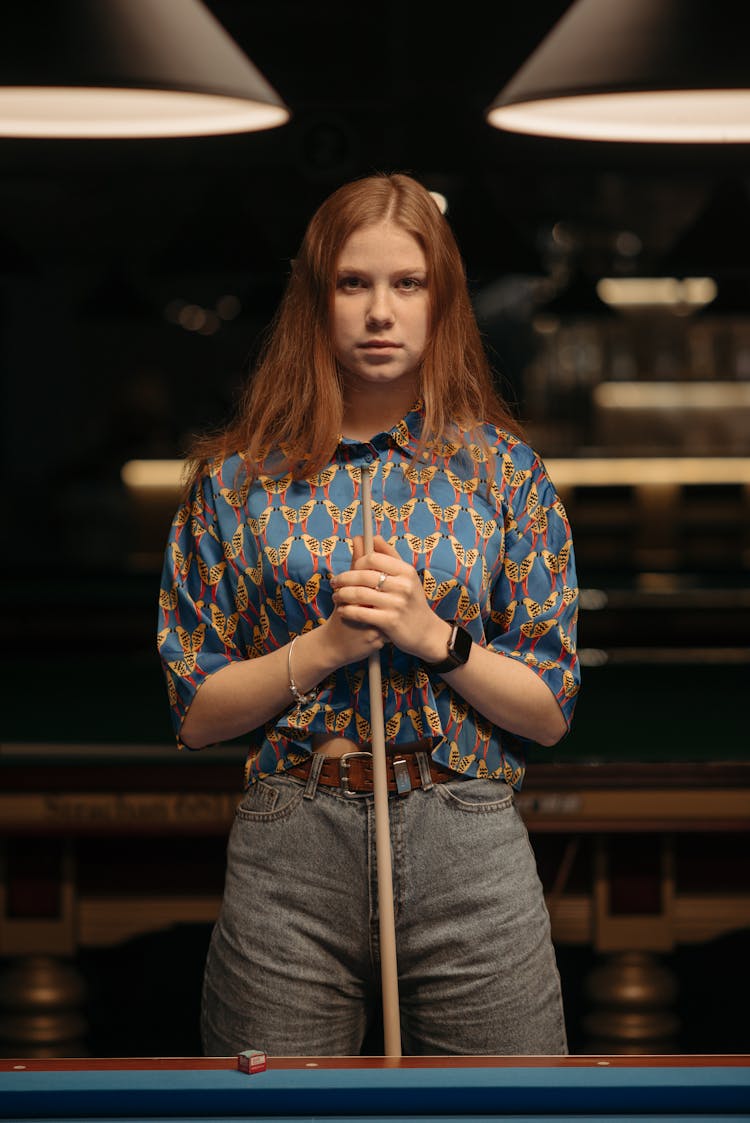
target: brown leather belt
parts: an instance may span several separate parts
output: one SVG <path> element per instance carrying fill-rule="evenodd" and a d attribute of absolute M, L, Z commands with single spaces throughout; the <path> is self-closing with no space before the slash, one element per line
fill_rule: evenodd
<path fill-rule="evenodd" d="M 371 752 L 351 752 L 338 757 L 325 757 L 317 782 L 326 787 L 342 788 L 344 794 L 360 794 L 373 792 L 373 758 Z M 413 753 L 388 754 L 386 759 L 387 791 L 403 795 L 414 789 L 423 787 L 417 754 Z M 441 783 L 461 778 L 459 774 L 435 764 L 428 756 L 429 773 L 433 783 Z M 302 764 L 294 766 L 287 770 L 286 774 L 305 779 L 309 776 L 312 766 L 312 758 Z"/>

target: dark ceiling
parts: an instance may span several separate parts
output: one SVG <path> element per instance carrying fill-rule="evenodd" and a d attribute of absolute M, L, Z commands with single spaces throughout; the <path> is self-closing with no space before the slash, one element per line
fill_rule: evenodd
<path fill-rule="evenodd" d="M 475 285 L 502 274 L 544 271 L 551 228 L 563 224 L 566 250 L 592 276 L 616 269 L 661 272 L 675 252 L 691 254 L 681 243 L 706 209 L 716 211 L 731 247 L 722 249 L 712 227 L 706 232 L 709 252 L 737 254 L 736 223 L 746 225 L 748 158 L 743 147 L 677 149 L 665 147 L 564 142 L 522 138 L 493 131 L 483 120 L 486 106 L 569 4 L 566 0 L 537 0 L 529 4 L 471 4 L 458 8 L 385 0 L 376 7 L 345 3 L 304 4 L 289 0 L 260 5 L 244 0 L 210 0 L 207 5 L 258 66 L 292 111 L 290 124 L 262 134 L 196 140 L 85 142 L 0 141 L 0 274 L 60 268 L 107 276 L 126 274 L 147 286 L 193 276 L 198 287 L 243 275 L 273 287 L 295 251 L 309 215 L 326 194 L 347 179 L 376 170 L 408 170 L 449 197 L 449 213 Z"/>
<path fill-rule="evenodd" d="M 567 0 L 440 5 L 417 0 L 395 3 L 208 0 L 208 6 L 284 99 L 292 113 L 290 124 L 268 132 L 219 138 L 135 141 L 0 141 L 0 422 L 6 490 L 3 522 L 11 540 L 0 561 L 6 600 L 16 605 L 10 655 L 89 649 L 91 630 L 101 627 L 106 651 L 130 634 L 133 647 L 151 652 L 153 574 L 158 570 L 174 499 L 154 512 L 133 508 L 120 471 L 128 459 L 182 456 L 194 431 L 222 421 L 246 373 L 248 352 L 272 313 L 308 219 L 321 200 L 346 180 L 375 171 L 407 171 L 448 196 L 449 210 L 478 306 L 524 288 L 520 275 L 547 275 L 556 255 L 565 257 L 570 277 L 595 278 L 609 272 L 713 272 L 747 279 L 750 241 L 748 149 L 740 146 L 692 148 L 561 142 L 499 134 L 483 120 L 488 104 L 569 5 Z M 537 343 L 520 317 L 485 334 L 498 357 L 497 368 L 524 402 L 524 371 Z M 584 398 L 552 387 L 549 410 L 560 431 L 543 430 L 543 454 L 576 452 L 566 418 L 586 416 Z M 175 304 L 213 309 L 226 293 L 238 295 L 242 315 L 205 335 L 164 315 Z M 109 577 L 145 573 L 144 611 L 131 609 L 129 583 Z M 4 4 L 2 34 L 10 36 L 16 4 Z M 65 682 L 57 656 L 44 684 Z M 118 631 L 94 619 L 104 604 Z M 60 712 L 68 712 L 79 690 L 72 687 Z M 30 680 L 24 660 L 16 659 L 26 689 Z M 87 574 L 108 575 L 89 587 Z M 155 712 L 163 713 L 160 681 Z"/>
<path fill-rule="evenodd" d="M 75 481 L 88 478 L 91 463 L 114 480 L 130 456 L 179 456 L 195 431 L 225 419 L 279 297 L 309 217 L 324 197 L 346 180 L 375 171 L 408 171 L 446 196 L 487 347 L 506 390 L 526 409 L 525 372 L 536 342 L 530 327 L 535 307 L 556 290 L 566 304 L 581 305 L 600 276 L 615 273 L 722 273 L 733 278 L 741 309 L 747 299 L 750 228 L 748 149 L 741 146 L 692 148 L 563 142 L 499 133 L 484 122 L 486 107 L 569 5 L 565 0 L 536 0 L 529 4 L 472 4 L 444 9 L 420 0 L 370 6 L 339 2 L 209 0 L 208 6 L 292 110 L 288 125 L 261 133 L 213 138 L 134 141 L 0 140 L 0 353 L 4 458 L 13 466 L 24 456 L 29 417 L 45 453 L 34 468 L 42 478 L 54 461 Z M 242 313 L 217 327 L 217 300 L 231 293 Z M 12 35 L 12 8 L 4 16 L 4 34 Z M 187 307 L 197 319 L 176 321 Z"/>

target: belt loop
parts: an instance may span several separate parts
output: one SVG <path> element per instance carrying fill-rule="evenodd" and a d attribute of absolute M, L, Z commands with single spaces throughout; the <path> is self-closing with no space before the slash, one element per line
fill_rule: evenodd
<path fill-rule="evenodd" d="M 306 799 L 313 799 L 316 793 L 319 779 L 326 757 L 324 753 L 311 753 L 311 766 L 303 797 Z"/>
<path fill-rule="evenodd" d="M 415 754 L 423 790 L 428 791 L 434 787 L 434 783 L 432 778 L 430 766 L 430 757 L 424 752 L 419 751 Z"/>

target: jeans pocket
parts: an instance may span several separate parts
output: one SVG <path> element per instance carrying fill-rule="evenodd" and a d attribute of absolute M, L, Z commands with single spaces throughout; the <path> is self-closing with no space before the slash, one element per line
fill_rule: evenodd
<path fill-rule="evenodd" d="M 274 822 L 288 817 L 296 811 L 303 799 L 304 787 L 293 780 L 282 777 L 273 777 L 263 780 L 258 780 L 248 788 L 236 809 L 236 819 L 248 822 Z"/>
<path fill-rule="evenodd" d="M 512 809 L 514 805 L 512 789 L 505 782 L 482 779 L 469 779 L 446 783 L 435 787 L 435 791 L 451 805 L 461 812 L 482 814 L 500 812 Z"/>

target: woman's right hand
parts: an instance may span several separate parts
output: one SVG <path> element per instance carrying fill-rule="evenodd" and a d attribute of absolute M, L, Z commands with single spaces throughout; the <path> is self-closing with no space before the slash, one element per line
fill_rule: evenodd
<path fill-rule="evenodd" d="M 343 619 L 338 609 L 334 608 L 332 614 L 312 633 L 322 647 L 324 662 L 333 663 L 336 668 L 368 659 L 371 653 L 379 651 L 387 641 L 387 637 L 379 629 L 369 625 L 352 623 Z"/>
<path fill-rule="evenodd" d="M 386 634 L 375 626 L 345 619 L 336 604 L 334 595 L 334 608 L 332 614 L 315 630 L 329 658 L 337 659 L 336 668 L 369 658 L 370 653 L 380 650 L 388 640 Z M 363 552 L 363 544 L 361 538 L 354 538 L 352 545 L 352 561 L 349 573 L 356 572 L 356 564 Z"/>

